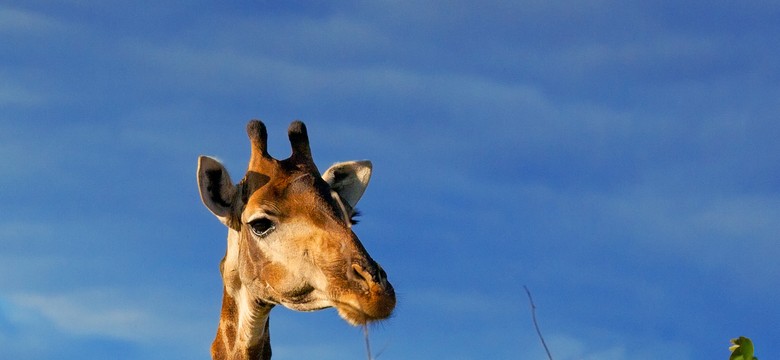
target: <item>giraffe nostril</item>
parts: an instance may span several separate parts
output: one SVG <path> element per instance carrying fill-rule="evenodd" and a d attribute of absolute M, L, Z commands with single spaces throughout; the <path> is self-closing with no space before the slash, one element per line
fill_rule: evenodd
<path fill-rule="evenodd" d="M 357 264 L 353 264 L 352 267 L 352 271 L 354 276 L 359 280 L 361 279 L 370 285 L 370 284 L 374 283 L 374 278 L 370 272 L 365 270 L 363 267 Z"/>

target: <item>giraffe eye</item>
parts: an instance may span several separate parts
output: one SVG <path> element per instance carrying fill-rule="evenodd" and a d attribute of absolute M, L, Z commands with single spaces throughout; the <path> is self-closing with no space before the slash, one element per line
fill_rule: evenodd
<path fill-rule="evenodd" d="M 275 228 L 274 222 L 267 218 L 260 218 L 255 220 L 254 220 L 249 223 L 250 228 L 253 234 L 259 237 L 264 237 L 271 233 Z"/>

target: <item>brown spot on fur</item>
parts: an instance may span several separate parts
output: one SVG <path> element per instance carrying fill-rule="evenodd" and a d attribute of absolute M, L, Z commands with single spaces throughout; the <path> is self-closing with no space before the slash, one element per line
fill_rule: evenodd
<path fill-rule="evenodd" d="M 237 332 L 236 325 L 238 313 L 236 304 L 234 299 L 228 295 L 227 291 L 223 287 L 223 300 L 219 325 L 216 338 L 212 344 L 211 350 L 213 359 L 221 359 L 226 358 L 235 344 Z"/>

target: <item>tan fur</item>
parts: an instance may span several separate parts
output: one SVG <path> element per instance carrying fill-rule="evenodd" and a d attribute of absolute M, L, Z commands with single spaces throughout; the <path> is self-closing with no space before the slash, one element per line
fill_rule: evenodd
<path fill-rule="evenodd" d="M 357 325 L 389 317 L 395 305 L 395 294 L 382 269 L 369 255 L 351 228 L 349 217 L 369 180 L 371 169 L 369 161 L 336 164 L 326 172 L 326 179 L 322 178 L 311 158 L 305 126 L 301 123 L 293 123 L 290 128 L 290 138 L 294 154 L 286 160 L 275 160 L 267 154 L 266 133 L 263 123 L 252 121 L 248 126 L 252 149 L 248 170 L 242 181 L 236 186 L 229 182 L 227 172 L 219 162 L 210 158 L 201 158 L 198 173 L 200 191 L 205 205 L 228 227 L 228 248 L 220 267 L 224 281 L 223 302 L 219 325 L 211 350 L 213 359 L 270 359 L 271 354 L 268 317 L 272 307 L 279 304 L 294 310 L 307 311 L 336 307 L 340 316 L 350 323 Z M 264 233 L 257 235 L 251 230 L 254 225 Z"/>

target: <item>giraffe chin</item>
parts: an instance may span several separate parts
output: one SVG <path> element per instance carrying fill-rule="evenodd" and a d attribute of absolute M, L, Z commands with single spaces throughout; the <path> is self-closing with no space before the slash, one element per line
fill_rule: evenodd
<path fill-rule="evenodd" d="M 386 319 L 391 316 L 396 302 L 394 294 L 388 295 L 378 296 L 374 295 L 367 298 L 359 298 L 356 296 L 347 295 L 334 304 L 335 308 L 342 319 L 354 326 L 360 326 L 375 321 Z"/>

